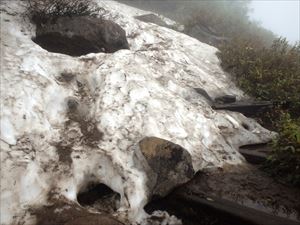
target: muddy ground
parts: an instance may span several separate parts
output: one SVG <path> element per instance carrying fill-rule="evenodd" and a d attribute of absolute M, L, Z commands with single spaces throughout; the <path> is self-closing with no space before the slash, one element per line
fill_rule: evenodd
<path fill-rule="evenodd" d="M 231 166 L 221 169 L 212 169 L 197 173 L 193 179 L 188 183 L 177 189 L 164 199 L 158 199 L 153 201 L 144 208 L 149 212 L 159 209 L 167 210 L 169 213 L 173 214 L 182 219 L 184 225 L 207 225 L 260 224 L 264 224 L 268 225 L 273 224 L 283 225 L 292 224 L 300 224 L 300 190 L 277 182 L 256 167 L 251 165 L 244 166 Z"/>

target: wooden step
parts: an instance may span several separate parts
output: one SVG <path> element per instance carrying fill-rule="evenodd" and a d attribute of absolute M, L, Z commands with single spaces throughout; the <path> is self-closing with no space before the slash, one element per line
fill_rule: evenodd
<path fill-rule="evenodd" d="M 252 102 L 243 101 L 239 101 L 239 102 L 230 103 L 226 104 L 222 104 L 214 103 L 212 106 L 213 109 L 218 110 L 227 110 L 232 111 L 239 112 L 245 115 L 246 116 L 254 116 L 258 114 L 259 113 L 271 108 L 273 105 L 274 104 L 270 101 Z"/>
<path fill-rule="evenodd" d="M 197 207 L 202 208 L 204 207 L 214 211 L 217 213 L 222 214 L 225 216 L 233 217 L 232 218 L 237 221 L 241 221 L 238 223 L 245 225 L 300 225 L 300 222 L 276 216 L 260 211 L 247 207 L 241 205 L 234 202 L 219 198 L 213 197 L 199 197 L 192 194 L 187 194 L 179 193 L 172 195 L 172 199 L 176 200 L 175 199 L 183 205 L 188 205 L 197 208 Z"/>

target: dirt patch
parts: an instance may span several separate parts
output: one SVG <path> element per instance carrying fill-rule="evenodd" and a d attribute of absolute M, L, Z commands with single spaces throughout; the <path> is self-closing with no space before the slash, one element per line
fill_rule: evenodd
<path fill-rule="evenodd" d="M 98 214 L 94 213 L 90 213 L 87 209 L 83 208 L 76 204 L 67 200 L 60 196 L 60 200 L 53 200 L 51 205 L 40 207 L 42 208 L 34 209 L 32 210 L 32 214 L 35 215 L 37 220 L 36 224 L 39 225 L 97 225 L 125 225 L 119 221 L 111 216 L 103 212 Z"/>
<path fill-rule="evenodd" d="M 59 155 L 59 161 L 69 166 L 71 166 L 72 162 L 71 153 L 72 155 L 72 146 L 66 145 L 68 146 L 63 146 L 62 143 L 58 143 L 56 146 L 58 157 Z"/>
<path fill-rule="evenodd" d="M 84 136 L 84 140 L 85 144 L 89 146 L 94 147 L 97 145 L 98 141 L 102 140 L 103 134 L 103 132 L 99 131 L 96 124 L 90 121 L 81 121 L 79 122 L 81 130 L 81 131 Z"/>
<path fill-rule="evenodd" d="M 145 208 L 146 212 L 150 213 L 156 210 L 165 210 L 179 218 L 182 219 L 184 225 L 239 225 L 254 224 L 258 225 L 283 224 L 298 224 L 300 217 L 300 200 L 299 189 L 287 186 L 277 182 L 265 174 L 256 167 L 249 165 L 242 166 L 232 166 L 222 169 L 214 169 L 197 173 L 191 181 L 177 189 L 165 198 L 156 200 L 148 204 Z"/>
<path fill-rule="evenodd" d="M 74 78 L 75 80 L 76 75 L 72 73 L 64 72 L 63 73 L 62 72 L 58 78 L 58 81 L 68 83 L 72 81 Z"/>
<path fill-rule="evenodd" d="M 245 167 L 233 167 L 199 173 L 187 187 L 185 191 L 191 191 L 194 193 L 218 197 L 224 199 L 230 200 L 249 207 L 253 208 L 275 215 L 300 220 L 300 200 L 299 189 L 293 188 L 279 183 L 274 180 L 253 166 L 249 166 Z"/>
<path fill-rule="evenodd" d="M 103 132 L 102 132 L 98 129 L 97 125 L 94 121 L 84 114 L 84 109 L 83 109 L 85 106 L 76 100 L 72 98 L 70 98 L 67 102 L 68 109 L 68 113 L 67 114 L 70 120 L 66 123 L 66 127 L 68 127 L 69 122 L 73 121 L 78 123 L 82 134 L 83 136 L 83 143 L 87 145 L 93 147 L 97 146 L 97 144 L 103 137 Z"/>

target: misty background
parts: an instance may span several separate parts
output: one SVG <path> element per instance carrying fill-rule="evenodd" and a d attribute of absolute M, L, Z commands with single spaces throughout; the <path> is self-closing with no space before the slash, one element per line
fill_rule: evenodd
<path fill-rule="evenodd" d="M 253 0 L 250 5 L 252 9 L 250 16 L 252 19 L 260 21 L 262 26 L 272 31 L 276 34 L 280 36 L 286 37 L 291 43 L 295 43 L 295 42 L 300 40 L 300 0 Z"/>
<path fill-rule="evenodd" d="M 181 23 L 186 27 L 185 33 L 211 45 L 219 45 L 214 41 L 210 41 L 205 37 L 203 37 L 203 32 L 210 33 L 217 36 L 230 38 L 237 37 L 242 34 L 245 39 L 249 34 L 251 39 L 260 40 L 265 45 L 270 44 L 276 37 L 286 37 L 290 44 L 294 44 L 300 40 L 300 0 L 244 0 L 240 1 L 236 0 L 183 0 L 179 1 L 175 0 L 119 0 L 128 4 L 145 10 L 149 10 L 163 15 Z"/>

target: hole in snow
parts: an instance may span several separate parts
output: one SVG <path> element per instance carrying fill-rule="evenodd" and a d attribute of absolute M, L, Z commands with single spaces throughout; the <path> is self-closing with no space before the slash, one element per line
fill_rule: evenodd
<path fill-rule="evenodd" d="M 80 56 L 85 55 L 91 53 L 96 53 L 100 51 L 94 47 L 92 43 L 89 42 L 83 38 L 78 36 L 75 36 L 71 39 L 67 37 L 61 36 L 57 36 L 57 34 L 53 34 L 51 33 L 49 34 L 41 35 L 37 35 L 36 37 L 32 39 L 35 43 L 39 45 L 44 49 L 50 52 L 66 54 L 66 55 L 75 56 Z"/>
<path fill-rule="evenodd" d="M 95 18 L 90 16 L 79 16 L 75 17 L 63 16 L 57 16 L 54 21 L 51 19 L 46 21 L 42 24 L 37 25 L 36 30 L 36 37 L 31 39 L 37 44 L 47 51 L 51 52 L 64 54 L 72 56 L 81 56 L 86 54 L 103 52 L 108 53 L 113 53 L 121 49 L 129 49 L 129 45 L 126 36 L 126 32 L 117 24 L 112 21 L 99 18 Z"/>
<path fill-rule="evenodd" d="M 250 128 L 246 123 L 242 123 L 243 128 L 247 130 L 251 129 Z"/>
<path fill-rule="evenodd" d="M 80 205 L 84 207 L 96 209 L 98 211 L 106 212 L 108 213 L 112 213 L 116 211 L 119 207 L 120 201 L 120 196 L 121 195 L 116 192 L 115 192 L 110 188 L 106 185 L 101 183 L 99 184 L 92 184 L 88 185 L 87 189 L 82 192 L 78 194 L 77 199 Z"/>

